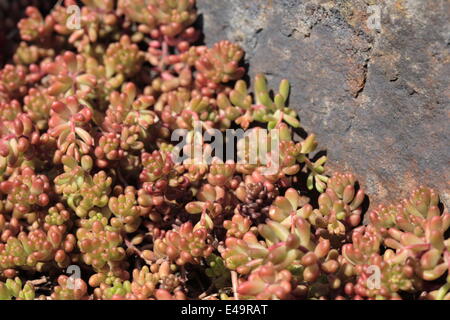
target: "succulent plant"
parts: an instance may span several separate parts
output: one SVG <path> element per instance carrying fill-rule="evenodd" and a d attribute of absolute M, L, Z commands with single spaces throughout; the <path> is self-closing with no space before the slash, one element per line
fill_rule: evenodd
<path fill-rule="evenodd" d="M 5 204 L 5 209 L 12 212 L 13 216 L 19 219 L 22 218 L 27 218 L 30 222 L 36 215 L 36 210 L 39 210 L 39 207 L 44 207 L 48 205 L 49 201 L 50 184 L 47 177 L 43 175 L 36 175 L 32 168 L 26 167 L 20 170 L 20 174 L 6 181 L 0 182 L 0 189 L 3 193 L 8 195 Z"/>
<path fill-rule="evenodd" d="M 202 45 L 195 0 L 76 0 L 53 1 L 0 1 L 0 30 L 0 215 L 0 300 L 84 300 L 287 299 L 342 300 L 407 299 L 450 300 L 450 240 L 448 234 L 450 215 L 434 189 L 419 187 L 406 199 L 389 204 L 372 204 L 367 214 L 364 188 L 374 190 L 374 186 L 361 186 L 352 173 L 333 172 L 327 166 L 315 133 L 304 133 L 293 105 L 289 105 L 290 83 L 285 79 L 272 91 L 264 74 L 257 74 L 252 81 L 246 81 L 243 48 L 225 39 L 209 47 Z M 78 266 L 80 274 L 68 272 Z"/>
<path fill-rule="evenodd" d="M 241 239 L 250 229 L 252 225 L 252 223 L 250 219 L 239 214 L 240 213 L 235 213 L 232 218 L 231 220 L 225 220 L 223 224 L 225 229 L 227 230 L 227 237 L 231 237 Z"/>
<path fill-rule="evenodd" d="M 109 277 L 102 278 L 98 288 L 94 289 L 94 298 L 102 300 L 133 300 L 135 299 L 131 292 L 131 285 L 130 281 L 121 279 L 117 277 L 111 276 L 107 276 Z M 100 279 L 96 280 L 99 281 Z"/>
<path fill-rule="evenodd" d="M 195 21 L 197 16 L 194 8 L 195 0 L 189 0 L 174 1 L 166 0 L 140 0 L 136 1 L 124 0 L 120 0 L 117 6 L 121 9 L 128 19 L 139 24 L 138 30 L 142 32 L 156 34 L 160 33 L 169 37 L 174 37 L 181 33 Z"/>
<path fill-rule="evenodd" d="M 73 279 L 64 275 L 60 275 L 57 280 L 58 284 L 54 289 L 54 291 L 51 296 L 53 300 L 82 300 L 88 298 L 87 293 L 87 284 L 81 279 Z"/>
<path fill-rule="evenodd" d="M 450 299 L 449 290 L 449 284 L 448 282 L 445 284 L 437 290 L 434 290 L 425 295 L 426 298 L 430 300 L 448 300 Z"/>
<path fill-rule="evenodd" d="M 414 275 L 413 267 L 404 262 L 397 262 L 393 251 L 386 251 L 382 257 L 378 254 L 373 254 L 368 264 L 361 265 L 357 268 L 358 280 L 354 288 L 355 292 L 360 296 L 375 299 L 401 299 L 400 292 L 412 292 L 417 290 L 416 286 L 420 288 L 420 283 Z M 373 273 L 371 267 L 380 269 L 380 277 L 379 284 L 376 283 L 372 284 L 369 278 Z"/>
<path fill-rule="evenodd" d="M 434 190 L 424 187 L 419 187 L 418 189 L 414 190 L 411 196 L 397 204 L 392 204 L 388 206 L 381 205 L 371 212 L 370 213 L 370 219 L 371 223 L 382 230 L 395 227 L 405 231 L 411 232 L 419 236 L 424 234 L 424 221 L 434 216 L 439 216 L 441 213 L 438 207 L 439 201 L 439 196 Z"/>
<path fill-rule="evenodd" d="M 22 108 L 18 100 L 12 100 L 7 102 L 2 102 L 0 105 L 0 119 L 2 119 L 2 121 L 11 121 L 15 119 L 22 111 Z"/>
<path fill-rule="evenodd" d="M 214 186 L 225 186 L 229 180 L 230 181 L 234 174 L 235 170 L 235 166 L 236 166 L 234 162 L 229 160 L 225 163 L 217 158 L 214 158 L 211 163 L 207 177 L 207 181 Z"/>
<path fill-rule="evenodd" d="M 16 49 L 13 58 L 14 63 L 22 65 L 29 65 L 36 64 L 40 61 L 47 58 L 51 58 L 56 54 L 54 49 L 27 43 L 27 42 L 22 41 Z"/>
<path fill-rule="evenodd" d="M 0 282 L 0 300 L 10 300 L 14 298 L 18 300 L 34 300 L 35 294 L 34 288 L 31 284 L 27 283 L 23 284 L 22 280 L 18 276 L 14 279 L 7 279 L 6 282 Z"/>
<path fill-rule="evenodd" d="M 245 300 L 250 298 L 260 300 L 275 300 L 290 299 L 293 288 L 292 281 L 292 274 L 287 270 L 277 271 L 269 262 L 268 264 L 260 267 L 252 272 L 247 281 L 240 284 L 238 288 L 238 292 Z"/>
<path fill-rule="evenodd" d="M 346 244 L 342 247 L 342 254 L 348 261 L 354 265 L 361 265 L 369 262 L 372 255 L 378 253 L 382 244 L 382 238 L 381 234 L 377 231 L 373 225 L 369 225 L 367 226 L 361 226 L 353 230 L 352 235 L 352 243 Z"/>
<path fill-rule="evenodd" d="M 218 186 L 214 186 L 210 184 L 204 184 L 198 192 L 196 196 L 199 201 L 193 201 L 188 203 L 185 208 L 188 213 L 195 214 L 201 213 L 201 217 L 199 222 L 195 227 L 195 229 L 204 227 L 210 230 L 215 229 L 218 231 L 223 231 L 221 227 L 224 223 L 224 220 L 231 215 L 237 203 L 236 199 L 233 195 L 226 192 L 224 188 Z"/>
<path fill-rule="evenodd" d="M 114 214 L 116 218 L 110 220 L 113 227 L 119 228 L 123 228 L 125 231 L 130 233 L 135 232 L 141 223 L 140 212 L 140 208 L 137 204 L 136 191 L 133 187 L 129 186 L 130 187 L 125 188 L 124 193 L 119 195 L 118 197 L 110 197 L 108 205 L 110 210 Z"/>
<path fill-rule="evenodd" d="M 255 78 L 255 100 L 256 106 L 253 113 L 253 118 L 257 121 L 268 122 L 268 129 L 274 128 L 277 123 L 284 121 L 293 127 L 299 127 L 300 123 L 296 116 L 295 111 L 285 106 L 287 100 L 289 95 L 290 87 L 288 80 L 281 80 L 279 88 L 279 92 L 275 95 L 273 101 L 270 97 L 267 85 L 267 81 L 264 75 L 258 74 Z"/>
<path fill-rule="evenodd" d="M 60 161 L 63 155 L 66 155 L 73 158 L 77 161 L 81 161 L 81 157 L 88 154 L 90 152 L 93 145 L 93 139 L 89 132 L 89 123 L 92 117 L 93 111 L 87 106 L 79 103 L 79 100 L 74 96 L 70 96 L 62 101 L 57 101 L 52 104 L 51 116 L 48 122 L 49 126 L 48 134 L 57 139 L 58 150 L 55 154 L 55 160 Z"/>
<path fill-rule="evenodd" d="M 112 178 L 107 175 L 105 171 L 101 171 L 92 176 L 83 169 L 83 165 L 85 167 L 92 163 L 89 157 L 82 160 L 82 167 L 78 166 L 75 160 L 69 157 L 63 157 L 63 163 L 66 167 L 66 172 L 56 177 L 55 178 L 55 191 L 59 194 L 66 200 L 68 205 L 72 208 L 79 217 L 86 217 L 92 208 L 104 208 L 108 203 L 109 198 L 108 198 L 111 188 Z M 85 165 L 84 162 L 89 163 Z"/>
<path fill-rule="evenodd" d="M 48 123 L 48 119 L 50 118 L 51 108 L 52 105 L 55 100 L 53 96 L 49 95 L 43 88 L 31 88 L 28 93 L 28 95 L 24 97 L 24 111 L 26 111 L 31 120 L 35 123 L 37 127 L 41 130 L 47 129 Z"/>
<path fill-rule="evenodd" d="M 169 230 L 163 239 L 155 239 L 155 253 L 157 256 L 166 257 L 175 262 L 179 265 L 183 265 L 187 263 L 198 263 L 201 257 L 208 257 L 211 253 L 213 248 L 207 242 L 208 233 L 206 229 L 202 228 L 195 230 L 190 222 L 188 222 L 180 226 L 178 230 Z"/>
<path fill-rule="evenodd" d="M 169 152 L 161 152 L 156 150 L 152 153 L 142 153 L 142 163 L 144 168 L 140 175 L 140 180 L 143 182 L 154 182 L 161 179 L 169 180 L 174 173 L 174 163 Z"/>
<path fill-rule="evenodd" d="M 149 266 L 146 266 L 139 270 L 134 268 L 132 275 L 133 280 L 131 283 L 131 293 L 139 300 L 154 298 L 162 294 L 157 292 L 162 291 L 167 294 L 175 294 L 179 299 L 183 299 L 184 294 L 182 287 L 182 282 L 179 277 L 175 274 L 176 270 L 176 266 L 166 261 L 159 263 L 154 263 Z"/>
<path fill-rule="evenodd" d="M 44 62 L 42 67 L 44 71 L 50 75 L 49 82 L 48 93 L 53 96 L 59 97 L 70 96 L 76 96 L 82 99 L 89 96 L 96 84 L 96 77 L 92 74 L 86 72 L 87 66 L 86 58 L 82 55 L 67 51 L 56 57 L 54 62 Z"/>
<path fill-rule="evenodd" d="M 96 272 L 113 272 L 119 274 L 123 273 L 122 272 L 121 268 L 123 259 L 125 258 L 125 250 L 120 246 L 123 240 L 119 232 L 115 231 L 112 227 L 99 220 L 97 216 L 93 216 L 90 219 L 81 221 L 81 225 L 76 234 L 78 240 L 77 244 L 82 254 L 84 263 L 93 267 Z"/>
<path fill-rule="evenodd" d="M 35 156 L 36 154 L 36 147 L 40 142 L 40 135 L 30 118 L 25 113 L 21 113 L 16 115 L 13 120 L 2 120 L 3 125 L 0 129 L 0 174 L 8 176 L 12 175 L 18 168 L 25 167 L 34 167 L 38 162 Z M 35 161 L 31 161 L 34 157 Z M 14 107 L 14 104 L 9 105 Z"/>
<path fill-rule="evenodd" d="M 327 187 L 324 193 L 321 194 L 318 199 L 319 205 L 319 209 L 314 210 L 308 218 L 317 227 L 326 228 L 330 234 L 343 235 L 348 230 L 359 225 L 361 221 L 361 215 L 362 211 L 361 206 L 365 197 L 363 189 L 356 191 L 355 188 L 356 178 L 351 174 L 336 174 L 327 180 Z"/>
<path fill-rule="evenodd" d="M 49 15 L 51 17 L 54 24 L 53 28 L 56 33 L 65 36 L 69 36 L 73 33 L 74 29 L 71 25 L 67 23 L 69 21 L 74 22 L 70 20 L 71 14 L 68 9 L 70 6 L 77 5 L 77 2 L 74 0 L 64 0 L 64 1 L 57 3 L 55 7 L 51 11 Z"/>
<path fill-rule="evenodd" d="M 206 275 L 211 278 L 214 284 L 217 289 L 221 289 L 225 287 L 230 283 L 231 279 L 231 275 L 230 270 L 227 269 L 223 260 L 219 255 L 212 254 L 207 257 L 207 263 L 209 267 L 205 271 Z"/>
<path fill-rule="evenodd" d="M 64 236 L 64 228 L 53 226 L 46 232 L 39 229 L 28 233 L 22 232 L 16 237 L 12 237 L 8 238 L 7 242 L 0 244 L 0 269 L 3 270 L 13 268 L 17 268 L 42 270 L 46 263 L 54 262 L 63 267 L 67 265 L 69 261 L 68 253 L 74 249 L 75 245 L 75 236 L 71 234 Z"/>
<path fill-rule="evenodd" d="M 99 50 L 99 46 L 95 43 L 113 34 L 117 29 L 118 18 L 114 11 L 114 1 L 97 1 L 85 0 L 82 2 L 86 5 L 80 9 L 79 28 L 76 28 L 71 34 L 68 40 L 71 44 L 72 42 L 79 52 L 94 53 Z"/>
<path fill-rule="evenodd" d="M 21 38 L 26 41 L 40 40 L 39 39 L 47 36 L 51 33 L 53 25 L 50 17 L 47 17 L 44 21 L 44 18 L 40 12 L 36 7 L 30 6 L 26 8 L 25 13 L 28 17 L 19 21 L 18 26 L 20 32 Z"/>
<path fill-rule="evenodd" d="M 297 216 L 307 219 L 312 212 L 312 207 L 309 203 L 309 199 L 300 195 L 295 189 L 289 188 L 285 193 L 284 197 L 279 196 L 275 198 L 272 204 L 269 209 L 268 216 L 273 220 L 283 224 L 283 225 L 288 226 L 292 223 L 292 219 Z"/>
<path fill-rule="evenodd" d="M 106 51 L 104 59 L 105 61 L 106 75 L 109 79 L 113 76 L 119 76 L 124 79 L 132 76 L 140 70 L 141 65 L 143 61 L 143 53 L 139 49 L 137 45 L 132 43 L 130 38 L 124 34 L 118 42 L 110 44 Z"/>
<path fill-rule="evenodd" d="M 219 42 L 205 52 L 197 61 L 195 66 L 198 72 L 196 78 L 197 85 L 201 87 L 208 87 L 213 90 L 219 83 L 226 83 L 232 80 L 238 80 L 243 76 L 245 69 L 239 66 L 239 61 L 243 58 L 244 52 L 239 46 L 228 41 L 224 40 L 224 41 Z"/>
<path fill-rule="evenodd" d="M 27 79 L 28 71 L 26 67 L 22 65 L 15 66 L 10 64 L 6 64 L 0 71 L 0 91 L 6 95 L 12 98 L 21 97 L 26 94 L 27 90 Z"/>

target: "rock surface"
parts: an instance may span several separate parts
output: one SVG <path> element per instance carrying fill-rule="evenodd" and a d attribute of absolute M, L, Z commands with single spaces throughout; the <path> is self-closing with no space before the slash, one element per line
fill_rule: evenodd
<path fill-rule="evenodd" d="M 338 170 L 350 170 L 355 173 L 371 199 L 370 207 L 405 197 L 414 187 L 423 184 L 438 190 L 445 205 L 449 208 L 450 200 L 450 22 L 450 0 L 344 0 L 336 1 L 300 0 L 197 0 L 197 5 L 202 15 L 206 44 L 210 45 L 219 40 L 227 39 L 239 43 L 246 51 L 246 61 L 249 65 L 250 76 L 260 72 L 266 73 L 273 88 L 283 78 L 289 79 L 292 85 L 290 106 L 298 110 L 304 130 L 317 134 L 319 142 L 328 153 L 330 168 Z"/>

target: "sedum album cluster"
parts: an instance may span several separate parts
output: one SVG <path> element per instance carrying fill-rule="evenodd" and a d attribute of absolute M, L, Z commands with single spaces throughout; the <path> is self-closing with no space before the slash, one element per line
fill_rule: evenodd
<path fill-rule="evenodd" d="M 195 25 L 197 14 L 194 0 L 68 0 L 50 7 L 47 1 L 20 0 L 0 3 L 7 16 L 0 23 L 2 29 L 11 31 L 0 38 L 4 64 L 0 71 L 0 299 L 213 299 L 413 299 L 450 300 L 450 240 L 448 233 L 450 215 L 439 201 L 437 191 L 421 186 L 407 198 L 396 203 L 378 205 L 368 212 L 366 195 L 353 174 L 328 171 L 325 165 L 326 157 L 318 155 L 315 134 L 297 136 L 301 125 L 296 112 L 287 106 L 290 84 L 284 79 L 277 90 L 269 90 L 265 76 L 258 74 L 252 83 L 252 93 L 244 80 L 243 49 L 227 40 L 208 47 L 201 44 L 201 31 Z M 263 161 L 249 162 L 215 158 L 213 162 L 174 161 L 172 132 L 183 128 L 189 137 L 199 121 L 203 130 L 256 129 L 279 133 L 277 149 L 278 167 L 266 175 L 268 163 Z M 242 145 L 237 149 L 241 159 L 246 159 L 258 145 Z M 183 151 L 188 155 L 195 139 L 188 139 Z M 201 147 L 208 149 L 209 142 L 201 140 Z"/>

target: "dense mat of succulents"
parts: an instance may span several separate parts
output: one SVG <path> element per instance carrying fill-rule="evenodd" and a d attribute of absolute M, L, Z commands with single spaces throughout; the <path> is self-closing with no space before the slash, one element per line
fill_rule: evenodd
<path fill-rule="evenodd" d="M 326 156 L 312 156 L 318 147 L 314 133 L 294 140 L 300 124 L 295 112 L 287 106 L 289 83 L 284 79 L 275 95 L 268 89 L 265 77 L 259 74 L 253 82 L 254 92 L 250 93 L 244 79 L 243 50 L 233 43 L 222 41 L 209 48 L 199 44 L 201 33 L 194 26 L 197 16 L 194 0 L 82 0 L 80 30 L 67 28 L 68 7 L 77 2 L 69 0 L 52 8 L 43 6 L 42 1 L 22 0 L 1 4 L 10 15 L 8 23 L 25 14 L 17 24 L 21 39 L 18 45 L 5 38 L 0 39 L 5 52 L 15 45 L 13 57 L 0 69 L 0 299 L 439 299 L 450 300 L 450 239 L 447 231 L 450 225 L 450 215 L 440 203 L 437 192 L 424 186 L 414 190 L 408 198 L 393 204 L 382 204 L 367 213 L 365 193 L 351 173 L 331 173 L 325 168 Z M 192 163 L 176 164 L 171 157 L 171 133 L 178 128 L 192 130 L 195 120 L 202 121 L 204 128 L 276 128 L 281 132 L 279 171 L 271 175 L 261 174 L 264 166 L 215 161 L 209 165 Z M 380 286 L 369 285 L 374 266 L 380 269 Z M 67 269 L 73 266 L 81 268 L 81 278 L 74 281 Z M 244 158 L 250 150 L 241 147 L 240 151 Z"/>

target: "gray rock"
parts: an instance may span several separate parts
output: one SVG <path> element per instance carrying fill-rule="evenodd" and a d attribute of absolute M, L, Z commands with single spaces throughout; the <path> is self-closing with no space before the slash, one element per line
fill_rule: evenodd
<path fill-rule="evenodd" d="M 197 5 L 203 18 L 206 45 L 211 45 L 216 41 L 226 39 L 239 43 L 245 50 L 250 76 L 260 72 L 266 73 L 272 86 L 276 87 L 282 78 L 288 78 L 292 85 L 290 106 L 298 110 L 305 131 L 316 133 L 321 146 L 328 151 L 330 169 L 335 170 L 349 170 L 355 173 L 372 200 L 370 206 L 397 200 L 408 195 L 413 188 L 421 184 L 437 189 L 446 207 L 450 205 L 450 145 L 448 139 L 450 135 L 450 2 L 446 0 L 342 0 L 338 1 L 300 0 L 197 0 Z"/>

